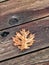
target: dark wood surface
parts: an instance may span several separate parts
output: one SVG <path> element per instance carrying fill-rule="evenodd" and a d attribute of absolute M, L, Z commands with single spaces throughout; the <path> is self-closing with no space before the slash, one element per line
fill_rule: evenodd
<path fill-rule="evenodd" d="M 0 61 L 4 59 L 5 59 L 19 55 L 30 52 L 31 51 L 32 51 L 42 48 L 49 46 L 49 17 L 39 20 L 35 21 L 25 24 L 15 27 L 1 31 L 0 30 L 0 34 L 4 32 L 4 31 L 8 31 L 9 33 L 10 34 L 6 37 L 1 37 L 1 34 L 0 37 Z M 16 47 L 13 46 L 13 42 L 11 38 L 15 35 L 15 32 L 21 30 L 22 28 L 28 30 L 33 34 L 35 34 L 35 42 L 33 46 L 29 49 L 22 52 Z"/>
<path fill-rule="evenodd" d="M 44 17 L 49 15 L 49 0 L 45 1 L 47 0 L 25 0 L 27 1 L 21 0 L 14 0 L 14 3 L 13 0 L 9 0 L 9 1 L 2 3 L 0 3 L 0 26 L 1 24 L 0 29 L 1 30 L 5 28 L 11 27 L 12 26 L 21 24 L 25 22 L 27 22 L 31 20 L 33 20 L 39 18 Z M 12 24 L 13 25 L 9 24 L 9 20 L 14 16 L 17 16 L 15 17 L 19 20 L 18 23 Z M 3 26 L 3 24 L 4 24 L 4 25 Z"/>
<path fill-rule="evenodd" d="M 31 20 L 35 20 L 36 19 L 45 17 L 49 16 L 49 7 L 47 7 L 47 8 L 39 10 L 34 11 L 33 9 L 23 11 L 17 12 L 11 13 L 13 14 L 9 13 L 11 14 L 5 14 L 7 15 L 0 16 L 0 31 L 3 29 L 8 28 L 12 26 L 19 25 L 23 23 L 30 22 Z M 19 21 L 14 23 L 13 21 L 12 23 L 11 20 L 13 17 L 17 19 Z M 11 25 L 10 23 L 11 21 Z M 4 24 L 4 25 L 3 26 L 3 24 Z"/>
<path fill-rule="evenodd" d="M 13 0 L 15 1 L 11 0 L 3 3 L 0 3 L 0 63 L 1 61 L 0 65 L 49 65 L 49 4 L 49 0 L 45 1 L 47 0 L 36 0 L 38 1 L 34 0 L 25 0 L 27 1 L 23 0 Z M 25 29 L 28 30 L 33 34 L 35 34 L 35 42 L 31 47 L 31 48 L 27 50 L 21 51 L 16 47 L 13 46 L 13 43 L 12 38 L 15 34 L 15 32 L 21 30 L 21 29 Z M 18 20 L 18 23 L 16 22 L 14 25 L 13 21 L 10 25 L 11 20 L 9 23 L 9 21 L 12 17 L 16 17 L 17 21 Z M 9 32 L 9 34 L 5 37 L 1 35 L 3 32 Z M 46 62 L 47 60 L 48 62 Z"/>
<path fill-rule="evenodd" d="M 48 47 L 47 49 L 43 50 L 33 53 L 27 54 L 23 56 L 19 57 L 16 58 L 16 57 L 12 59 L 4 61 L 5 62 L 0 63 L 0 65 L 49 65 L 49 49 Z M 48 62 L 46 62 L 47 60 Z"/>

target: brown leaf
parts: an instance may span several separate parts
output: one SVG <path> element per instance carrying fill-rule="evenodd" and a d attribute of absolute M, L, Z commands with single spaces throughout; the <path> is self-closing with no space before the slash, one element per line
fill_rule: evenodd
<path fill-rule="evenodd" d="M 33 44 L 35 40 L 34 41 L 35 35 L 36 34 L 31 34 L 30 32 L 25 30 L 26 29 L 22 29 L 19 34 L 19 32 L 16 32 L 15 38 L 14 36 L 13 38 L 14 46 L 16 46 L 20 49 L 22 50 L 30 48 L 31 45 L 32 47 L 32 43 Z"/>

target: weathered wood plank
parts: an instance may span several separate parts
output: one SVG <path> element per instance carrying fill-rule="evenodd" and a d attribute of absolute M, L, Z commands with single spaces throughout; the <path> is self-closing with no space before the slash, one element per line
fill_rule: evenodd
<path fill-rule="evenodd" d="M 48 62 L 44 62 L 35 64 L 33 65 L 49 65 L 49 60 Z"/>
<path fill-rule="evenodd" d="M 4 31 L 9 32 L 9 36 L 8 34 L 7 37 L 1 37 L 1 34 L 0 37 L 0 61 L 11 57 L 19 55 L 30 52 L 31 51 L 33 51 L 44 47 L 49 46 L 49 17 L 39 20 L 35 21 L 25 24 L 15 27 L 1 31 L 0 30 L 0 34 L 4 32 Z M 13 46 L 13 42 L 11 38 L 15 35 L 15 32 L 21 30 L 23 28 L 30 30 L 30 32 L 35 34 L 35 40 L 36 40 L 33 46 L 31 46 L 31 48 L 22 52 L 16 47 Z"/>
<path fill-rule="evenodd" d="M 12 12 L 14 12 L 27 9 L 33 8 L 34 10 L 38 9 L 36 10 L 41 9 L 48 7 L 49 7 L 49 0 L 45 1 L 47 0 L 25 0 L 27 1 L 21 0 L 16 0 L 12 1 L 14 0 L 9 0 L 9 2 L 1 3 L 0 4 L 0 10 L 1 14 L 0 15 L 5 14 Z M 7 7 L 8 7 L 8 8 L 7 9 Z"/>
<path fill-rule="evenodd" d="M 44 50 L 43 50 L 33 53 L 29 54 L 19 57 L 11 59 L 7 61 L 5 61 L 1 63 L 0 64 L 1 65 L 49 65 L 49 48 Z M 48 61 L 48 62 L 47 63 L 47 61 Z"/>
<path fill-rule="evenodd" d="M 29 0 L 23 1 L 25 0 L 19 1 L 21 0 L 15 0 L 13 3 L 13 0 L 9 0 L 11 1 L 1 4 L 0 5 L 0 30 L 5 28 L 10 27 L 16 25 L 23 24 L 21 23 L 30 22 L 28 21 L 33 20 L 39 18 L 44 17 L 49 15 L 49 0 L 45 1 L 47 0 Z M 9 20 L 12 21 L 10 19 L 14 16 L 17 20 L 18 18 L 18 22 L 14 22 L 16 23 L 13 22 L 12 24 L 9 24 Z M 43 3 L 44 3 L 44 4 L 43 5 Z M 19 6 L 18 7 L 18 5 L 19 5 Z M 3 26 L 3 24 L 4 24 L 4 25 Z"/>
<path fill-rule="evenodd" d="M 37 19 L 42 17 L 49 16 L 49 7 L 47 8 L 35 11 L 32 10 L 34 9 L 23 11 L 22 11 L 15 13 L 2 16 L 0 16 L 0 30 L 6 28 L 16 25 L 23 24 L 21 23 L 29 22 L 29 21 Z M 14 18 L 18 20 L 19 21 L 11 21 L 11 19 L 15 19 Z"/>
<path fill-rule="evenodd" d="M 6 12 L 7 11 L 14 9 L 21 9 L 19 8 L 23 9 L 24 6 L 25 8 L 30 6 L 29 5 L 33 4 L 36 0 L 25 0 L 27 1 L 21 0 L 16 0 L 12 1 L 14 0 L 9 0 L 8 2 L 0 3 L 0 10 L 2 10 L 1 13 L 2 14 Z M 7 7 L 8 7 L 8 8 L 7 9 Z"/>

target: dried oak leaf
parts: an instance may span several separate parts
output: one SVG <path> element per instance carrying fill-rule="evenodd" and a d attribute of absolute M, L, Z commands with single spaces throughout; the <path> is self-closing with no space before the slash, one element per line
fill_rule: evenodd
<path fill-rule="evenodd" d="M 31 45 L 33 44 L 35 40 L 34 41 L 35 35 L 36 34 L 31 34 L 30 32 L 25 30 L 26 29 L 22 29 L 19 34 L 19 32 L 16 32 L 15 38 L 14 36 L 13 38 L 14 46 L 16 46 L 21 50 L 27 49 L 31 47 L 29 46 L 33 46 Z"/>

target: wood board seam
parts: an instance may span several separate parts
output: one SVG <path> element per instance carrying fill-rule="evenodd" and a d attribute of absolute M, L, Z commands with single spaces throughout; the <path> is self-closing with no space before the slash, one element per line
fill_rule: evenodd
<path fill-rule="evenodd" d="M 16 25 L 6 28 L 0 30 L 1 31 L 8 29 L 19 26 L 25 24 L 29 23 L 33 21 L 41 20 L 45 18 L 49 17 L 49 15 L 42 17 L 32 20 L 31 19 L 28 23 L 28 21 L 24 23 L 17 25 Z"/>
<path fill-rule="evenodd" d="M 24 53 L 20 55 L 15 56 L 7 59 L 1 60 L 0 63 L 2 63 L 2 62 L 10 60 L 16 58 L 27 55 L 28 54 L 35 53 L 39 51 L 44 50 L 49 48 L 49 46 L 36 50 Z"/>

